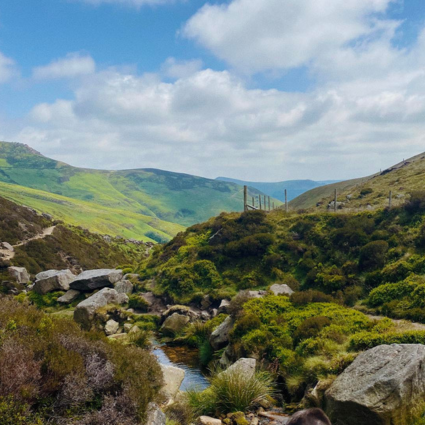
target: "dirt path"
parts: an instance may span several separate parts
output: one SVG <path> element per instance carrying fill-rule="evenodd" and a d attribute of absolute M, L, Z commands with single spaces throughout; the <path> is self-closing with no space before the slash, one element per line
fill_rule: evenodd
<path fill-rule="evenodd" d="M 15 245 L 13 245 L 13 248 L 23 246 L 34 240 L 42 239 L 53 234 L 54 230 L 57 226 L 52 226 L 45 229 L 39 234 L 35 236 L 24 241 L 22 241 Z M 13 259 L 15 255 L 15 251 L 10 250 L 6 249 L 0 249 L 0 257 L 5 260 L 9 260 Z"/>

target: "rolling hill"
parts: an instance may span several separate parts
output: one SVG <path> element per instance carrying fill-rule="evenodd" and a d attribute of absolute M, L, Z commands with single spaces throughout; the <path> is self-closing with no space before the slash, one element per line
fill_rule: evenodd
<path fill-rule="evenodd" d="M 288 196 L 288 202 L 295 198 L 312 189 L 331 184 L 337 181 L 324 181 L 302 180 L 291 180 L 279 182 L 251 182 L 245 181 L 224 177 L 219 177 L 215 180 L 235 183 L 239 185 L 245 185 L 258 190 L 283 202 L 285 201 L 284 192 L 286 188 Z"/>
<path fill-rule="evenodd" d="M 143 169 L 116 171 L 98 170 L 78 168 L 46 157 L 26 145 L 15 143 L 0 142 L 0 189 L 2 196 L 17 202 L 50 214 L 71 224 L 80 225 L 96 232 L 155 241 L 164 241 L 190 225 L 203 221 L 224 211 L 239 211 L 243 210 L 242 188 L 234 183 L 223 182 L 194 176 L 153 169 Z M 258 190 L 250 189 L 250 197 L 259 194 Z"/>
<path fill-rule="evenodd" d="M 392 191 L 392 206 L 400 205 L 412 191 L 425 189 L 425 153 L 423 153 L 401 162 L 379 173 L 367 177 L 344 181 L 311 190 L 301 195 L 290 202 L 291 209 L 309 209 L 316 208 L 324 210 L 333 199 L 334 190 L 337 189 L 338 195 L 338 201 L 343 203 L 342 207 L 345 209 L 359 210 L 368 208 L 373 209 L 388 206 L 389 202 L 389 192 Z"/>

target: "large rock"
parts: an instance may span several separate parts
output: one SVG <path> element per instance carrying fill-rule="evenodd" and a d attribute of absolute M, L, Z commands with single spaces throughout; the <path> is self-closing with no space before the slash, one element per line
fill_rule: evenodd
<path fill-rule="evenodd" d="M 161 332 L 165 335 L 174 336 L 183 330 L 185 326 L 189 323 L 190 319 L 188 316 L 185 316 L 178 313 L 174 313 L 166 319 L 160 329 Z"/>
<path fill-rule="evenodd" d="M 78 304 L 74 312 L 74 320 L 78 323 L 85 329 L 90 329 L 96 310 L 109 304 L 124 304 L 128 302 L 128 296 L 125 294 L 120 294 L 114 289 L 109 288 L 105 288 L 100 291 Z"/>
<path fill-rule="evenodd" d="M 256 367 L 256 360 L 251 358 L 241 358 L 223 372 L 224 374 L 236 372 L 240 375 L 242 375 L 248 379 L 252 377 L 255 373 Z"/>
<path fill-rule="evenodd" d="M 128 295 L 131 295 L 133 291 L 133 284 L 128 280 L 123 279 L 114 284 L 114 289 L 119 293 L 124 293 Z"/>
<path fill-rule="evenodd" d="M 62 304 L 69 304 L 76 300 L 80 294 L 80 292 L 79 291 L 70 289 L 63 295 L 57 299 L 57 303 L 58 302 Z"/>
<path fill-rule="evenodd" d="M 198 420 L 198 424 L 201 425 L 222 425 L 222 421 L 219 419 L 214 418 L 207 416 L 200 416 Z"/>
<path fill-rule="evenodd" d="M 234 322 L 230 315 L 211 333 L 210 339 L 210 343 L 214 350 L 218 350 L 225 347 L 229 342 L 229 336 L 230 332 L 233 328 Z"/>
<path fill-rule="evenodd" d="M 0 244 L 0 248 L 3 249 L 13 252 L 14 252 L 14 248 L 10 243 L 6 242 L 1 242 Z"/>
<path fill-rule="evenodd" d="M 176 396 L 184 379 L 185 375 L 185 371 L 182 369 L 173 366 L 161 365 L 161 367 L 163 374 L 164 382 L 165 384 L 161 390 L 161 393 L 166 397 L 168 401 L 173 400 Z"/>
<path fill-rule="evenodd" d="M 166 416 L 161 410 L 157 404 L 153 403 L 149 403 L 147 412 L 146 425 L 166 425 Z"/>
<path fill-rule="evenodd" d="M 8 267 L 8 272 L 12 279 L 14 280 L 19 284 L 26 284 L 30 282 L 30 278 L 29 274 L 25 268 L 21 267 L 10 266 L 12 267 Z"/>
<path fill-rule="evenodd" d="M 334 382 L 325 395 L 326 410 L 331 420 L 334 425 L 410 425 L 409 414 L 422 403 L 425 396 L 425 345 L 393 345 L 381 345 L 359 355 L 356 359 Z"/>
<path fill-rule="evenodd" d="M 166 307 L 161 297 L 157 297 L 151 292 L 145 292 L 147 293 L 142 293 L 141 295 L 149 305 L 148 310 L 150 313 L 155 314 L 162 314 L 166 309 Z"/>
<path fill-rule="evenodd" d="M 112 319 L 111 319 L 106 322 L 104 329 L 107 336 L 113 335 L 117 333 L 119 328 L 119 323 Z"/>
<path fill-rule="evenodd" d="M 231 305 L 230 301 L 226 299 L 223 299 L 220 304 L 218 311 L 220 313 L 228 313 L 230 305 Z"/>
<path fill-rule="evenodd" d="M 123 275 L 122 270 L 108 269 L 98 269 L 96 270 L 91 270 L 85 271 L 76 277 L 74 281 L 70 284 L 70 288 L 81 291 L 92 291 L 101 288 L 109 287 L 112 288 L 118 281 L 122 280 Z"/>
<path fill-rule="evenodd" d="M 48 271 L 42 272 L 36 275 L 36 281 L 34 284 L 33 289 L 36 293 L 44 295 L 50 292 L 57 291 L 68 291 L 70 288 L 70 283 L 75 280 L 75 275 L 69 270 L 64 270 L 60 271 L 54 270 L 50 270 Z"/>
<path fill-rule="evenodd" d="M 275 295 L 284 295 L 289 296 L 295 292 L 286 284 L 275 284 L 270 287 L 270 291 Z"/>

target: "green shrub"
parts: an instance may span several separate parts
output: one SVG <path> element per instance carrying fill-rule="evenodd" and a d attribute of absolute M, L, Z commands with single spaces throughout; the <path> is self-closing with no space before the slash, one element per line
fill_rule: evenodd
<path fill-rule="evenodd" d="M 391 283 L 380 286 L 371 291 L 370 295 L 369 293 L 368 304 L 372 307 L 379 306 L 394 300 L 399 300 L 412 293 L 413 289 L 412 284 L 408 282 L 403 281 L 398 283 Z"/>
<path fill-rule="evenodd" d="M 296 342 L 317 336 L 321 330 L 325 327 L 330 325 L 331 323 L 330 319 L 326 317 L 320 316 L 312 317 L 305 320 L 298 327 L 294 334 L 294 338 Z"/>
<path fill-rule="evenodd" d="M 145 300 L 143 296 L 138 294 L 133 294 L 131 295 L 130 295 L 128 304 L 130 308 L 144 312 L 147 312 L 149 308 L 149 303 Z"/>
<path fill-rule="evenodd" d="M 389 344 L 425 344 L 425 331 L 407 331 L 409 332 L 389 333 L 384 333 L 364 332 L 353 336 L 350 341 L 350 348 L 353 350 L 366 350 L 380 345 Z"/>
<path fill-rule="evenodd" d="M 306 291 L 297 292 L 293 293 L 290 297 L 291 302 L 296 305 L 305 305 L 309 304 L 313 302 L 334 302 L 333 297 L 322 292 L 315 290 L 310 289 Z"/>
<path fill-rule="evenodd" d="M 368 271 L 374 270 L 383 267 L 385 263 L 385 256 L 388 251 L 389 247 L 387 241 L 378 241 L 371 242 L 366 245 L 360 250 L 359 265 L 361 270 Z"/>

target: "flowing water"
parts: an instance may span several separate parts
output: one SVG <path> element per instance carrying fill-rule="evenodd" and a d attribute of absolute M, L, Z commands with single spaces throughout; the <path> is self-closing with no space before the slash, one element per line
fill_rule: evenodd
<path fill-rule="evenodd" d="M 199 363 L 199 357 L 198 350 L 186 347 L 170 346 L 154 341 L 154 347 L 153 352 L 157 357 L 160 364 L 178 367 L 185 371 L 185 377 L 180 388 L 181 392 L 190 389 L 204 390 L 211 385 L 205 376 L 205 371 L 203 372 Z"/>

